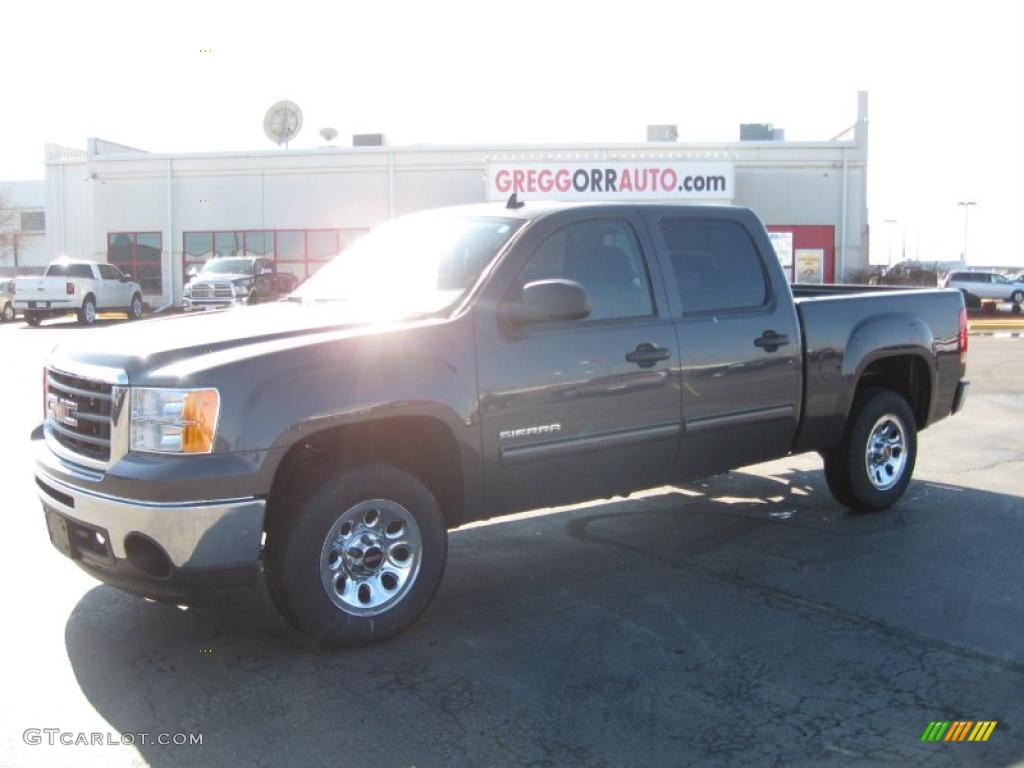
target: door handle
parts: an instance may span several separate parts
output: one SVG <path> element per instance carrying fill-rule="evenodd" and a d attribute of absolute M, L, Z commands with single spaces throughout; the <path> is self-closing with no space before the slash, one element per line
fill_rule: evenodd
<path fill-rule="evenodd" d="M 768 352 L 775 352 L 779 347 L 789 344 L 789 339 L 787 335 L 777 333 L 773 330 L 766 330 L 762 335 L 754 340 L 754 345 Z"/>
<path fill-rule="evenodd" d="M 670 354 L 668 349 L 659 347 L 649 343 L 643 343 L 638 345 L 634 351 L 626 354 L 625 358 L 627 362 L 638 364 L 641 368 L 649 368 L 654 366 L 656 362 L 668 359 Z"/>

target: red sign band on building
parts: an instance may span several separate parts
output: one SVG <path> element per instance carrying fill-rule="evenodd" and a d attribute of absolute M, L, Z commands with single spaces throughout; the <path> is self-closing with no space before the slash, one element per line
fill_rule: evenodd
<path fill-rule="evenodd" d="M 502 200 L 515 193 L 524 199 L 593 200 L 680 200 L 732 201 L 734 194 L 734 166 L 729 162 L 673 162 L 652 160 L 637 162 L 585 161 L 573 162 L 494 163 L 487 165 L 487 198 L 493 200 Z"/>

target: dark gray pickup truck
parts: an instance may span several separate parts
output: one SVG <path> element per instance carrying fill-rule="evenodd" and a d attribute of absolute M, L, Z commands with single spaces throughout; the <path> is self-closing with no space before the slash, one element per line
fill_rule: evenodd
<path fill-rule="evenodd" d="M 967 328 L 960 291 L 788 286 L 761 221 L 747 209 L 656 204 L 542 205 L 508 203 L 430 211 L 393 220 L 364 237 L 282 302 L 199 317 L 161 319 L 96 331 L 54 350 L 45 373 L 45 421 L 33 433 L 37 483 L 52 543 L 98 579 L 141 595 L 191 604 L 213 591 L 256 584 L 262 574 L 279 609 L 294 625 L 326 644 L 358 644 L 393 635 L 412 623 L 430 602 L 445 569 L 448 528 L 514 511 L 629 493 L 796 453 L 815 451 L 823 455 L 826 481 L 839 503 L 857 510 L 882 510 L 901 498 L 914 470 L 918 431 L 958 410 L 964 402 Z"/>

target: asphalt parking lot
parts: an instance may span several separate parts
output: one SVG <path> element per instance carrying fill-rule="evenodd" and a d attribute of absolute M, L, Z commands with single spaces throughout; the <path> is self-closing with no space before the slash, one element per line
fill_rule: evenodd
<path fill-rule="evenodd" d="M 4 609 L 0 713 L 0 766 L 123 765 L 549 766 L 1008 765 L 1024 762 L 1024 338 L 972 336 L 968 374 L 973 384 L 966 411 L 922 433 L 916 477 L 902 503 L 886 514 L 858 516 L 837 507 L 825 488 L 817 455 L 787 458 L 678 488 L 661 488 L 632 498 L 522 515 L 453 532 L 447 574 L 432 607 L 409 632 L 379 647 L 330 653 L 305 649 L 258 590 L 213 610 L 184 610 L 138 600 L 95 582 L 51 548 L 37 500 L 25 443 L 41 411 L 41 365 L 54 345 L 94 331 L 57 321 L 32 330 L 20 322 L 0 326 L 0 398 L 8 410 L 0 451 L 6 554 L 0 561 Z M 202 746 L 96 745 L 27 744 L 23 733 L 30 728 L 105 734 L 202 733 Z M 923 743 L 920 736 L 932 720 L 998 720 L 986 743 Z"/>

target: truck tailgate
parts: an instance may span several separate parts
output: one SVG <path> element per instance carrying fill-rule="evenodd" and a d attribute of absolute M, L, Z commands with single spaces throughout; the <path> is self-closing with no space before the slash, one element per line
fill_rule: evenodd
<path fill-rule="evenodd" d="M 15 282 L 15 303 L 19 306 L 30 303 L 47 302 L 61 306 L 67 306 L 73 303 L 77 304 L 76 295 L 68 293 L 67 286 L 72 282 L 63 278 L 44 278 L 17 278 Z"/>

